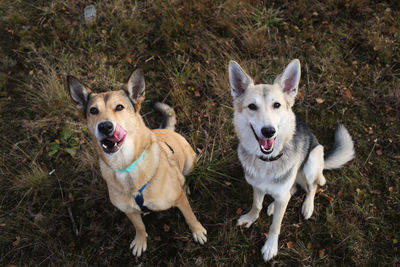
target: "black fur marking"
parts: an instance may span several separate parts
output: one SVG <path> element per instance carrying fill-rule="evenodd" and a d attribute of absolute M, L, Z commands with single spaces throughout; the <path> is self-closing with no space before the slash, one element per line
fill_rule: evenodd
<path fill-rule="evenodd" d="M 137 112 L 135 104 L 132 99 L 131 99 L 128 91 L 127 90 L 123 90 L 125 93 L 127 97 L 131 103 L 133 107 L 135 112 Z"/>
<path fill-rule="evenodd" d="M 85 105 L 83 110 L 85 119 L 87 118 L 87 110 L 91 95 L 92 95 L 92 92 L 90 92 L 87 97 Z"/>

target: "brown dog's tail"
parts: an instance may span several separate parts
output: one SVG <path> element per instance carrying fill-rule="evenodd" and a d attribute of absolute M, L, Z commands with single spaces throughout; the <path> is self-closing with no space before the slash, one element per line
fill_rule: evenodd
<path fill-rule="evenodd" d="M 175 131 L 176 117 L 175 112 L 172 107 L 164 103 L 159 102 L 155 102 L 154 104 L 154 108 L 162 114 L 163 118 L 163 120 L 160 126 L 160 128 L 164 129 L 168 129 L 174 131 Z"/>

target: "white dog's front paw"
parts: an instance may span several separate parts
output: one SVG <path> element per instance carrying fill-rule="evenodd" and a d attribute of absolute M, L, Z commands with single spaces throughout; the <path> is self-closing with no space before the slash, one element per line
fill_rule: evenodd
<path fill-rule="evenodd" d="M 206 243 L 207 241 L 207 232 L 205 228 L 200 224 L 197 228 L 198 229 L 192 230 L 194 240 L 202 245 Z"/>
<path fill-rule="evenodd" d="M 243 215 L 238 219 L 237 226 L 241 226 L 243 225 L 247 228 L 248 228 L 258 219 L 258 215 L 253 214 L 250 212 L 248 213 Z"/>
<path fill-rule="evenodd" d="M 267 209 L 267 215 L 269 216 L 273 215 L 274 211 L 274 202 L 270 203 Z"/>
<path fill-rule="evenodd" d="M 268 238 L 268 239 L 265 243 L 261 251 L 263 255 L 263 259 L 266 261 L 268 261 L 277 255 L 278 249 L 278 243 L 276 239 L 276 241 L 271 238 Z"/>
<path fill-rule="evenodd" d="M 132 249 L 132 252 L 134 256 L 140 257 L 145 250 L 146 252 L 147 246 L 147 242 L 146 237 L 141 237 L 137 235 L 136 235 L 134 240 L 132 241 L 130 245 L 130 249 Z"/>
<path fill-rule="evenodd" d="M 314 208 L 314 203 L 311 201 L 309 201 L 305 200 L 302 206 L 302 213 L 305 219 L 309 219 L 312 216 Z"/>

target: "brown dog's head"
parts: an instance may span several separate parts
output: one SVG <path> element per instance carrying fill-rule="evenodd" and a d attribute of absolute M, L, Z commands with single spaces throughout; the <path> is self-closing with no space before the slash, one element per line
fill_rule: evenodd
<path fill-rule="evenodd" d="M 140 107 L 145 97 L 145 84 L 142 70 L 138 69 L 131 74 L 125 90 L 111 91 L 97 94 L 92 92 L 88 87 L 84 85 L 77 79 L 71 76 L 67 76 L 67 82 L 71 97 L 81 111 L 82 110 L 87 121 L 87 125 L 90 132 L 97 142 L 101 150 L 107 155 L 113 155 L 121 149 L 126 142 L 133 142 L 132 138 L 128 139 L 142 126 L 143 122 L 139 114 Z"/>

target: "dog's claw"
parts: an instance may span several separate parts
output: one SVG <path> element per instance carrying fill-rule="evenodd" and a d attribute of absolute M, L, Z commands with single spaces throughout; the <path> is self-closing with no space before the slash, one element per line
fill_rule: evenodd
<path fill-rule="evenodd" d="M 193 236 L 194 240 L 202 245 L 206 243 L 207 241 L 207 232 L 205 228 L 200 225 L 199 229 L 192 231 L 193 232 Z"/>
<path fill-rule="evenodd" d="M 262 255 L 263 253 L 263 258 L 266 262 L 268 261 L 277 255 L 278 250 L 278 246 L 277 241 L 275 241 L 269 238 L 265 243 L 261 251 Z"/>
<path fill-rule="evenodd" d="M 238 219 L 237 226 L 241 226 L 244 225 L 244 227 L 249 228 L 258 218 L 258 216 L 250 213 L 250 212 L 248 213 L 243 215 Z"/>
<path fill-rule="evenodd" d="M 146 251 L 147 247 L 147 243 L 146 238 L 143 238 L 136 236 L 134 240 L 132 241 L 130 245 L 130 249 L 132 249 L 132 254 L 135 256 L 139 257 Z"/>

